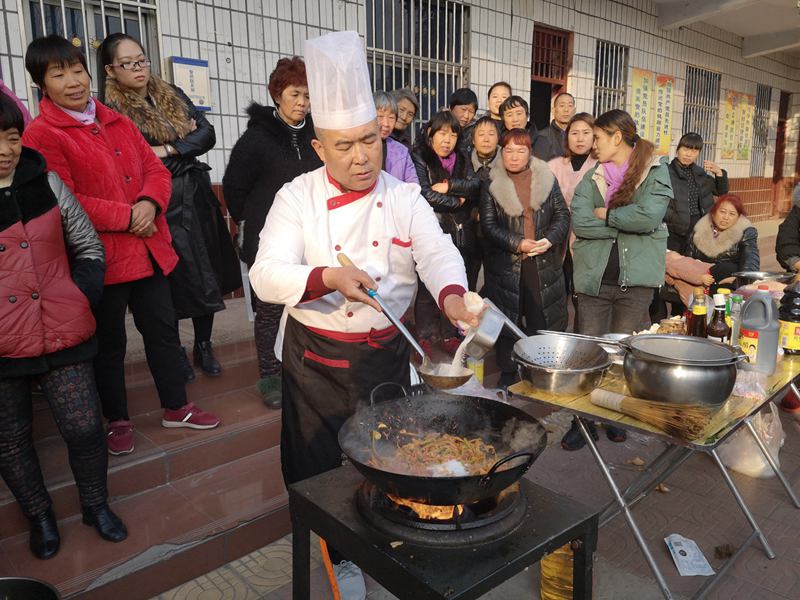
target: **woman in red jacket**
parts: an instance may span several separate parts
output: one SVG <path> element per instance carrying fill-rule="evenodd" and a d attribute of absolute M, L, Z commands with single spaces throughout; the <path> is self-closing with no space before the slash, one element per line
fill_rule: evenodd
<path fill-rule="evenodd" d="M 91 361 L 96 352 L 95 323 L 90 306 L 102 296 L 104 269 L 104 248 L 80 204 L 56 174 L 48 172 L 44 158 L 34 150 L 22 147 L 23 115 L 11 99 L 0 95 L 0 267 L 3 273 L 0 283 L 0 473 L 30 523 L 29 543 L 32 553 L 42 560 L 57 554 L 61 539 L 32 439 L 31 383 L 39 383 L 68 448 L 69 461 L 78 489 L 84 522 L 95 526 L 102 537 L 118 543 L 128 536 L 124 525 L 107 504 L 107 453 Z"/>
<path fill-rule="evenodd" d="M 131 453 L 134 447 L 133 424 L 128 415 L 124 371 L 126 343 L 125 310 L 130 307 L 136 327 L 143 336 L 147 360 L 164 410 L 163 427 L 215 428 L 221 420 L 187 401 L 182 372 L 182 356 L 167 276 L 174 268 L 178 259 L 173 249 L 164 214 L 171 194 L 171 176 L 131 121 L 89 96 L 90 77 L 82 51 L 63 38 L 51 35 L 32 41 L 26 53 L 26 69 L 43 94 L 39 115 L 24 133 L 24 143 L 42 153 L 50 166 L 76 195 L 98 232 L 105 247 L 107 267 L 102 301 L 95 309 L 99 350 L 93 364 L 104 415 L 108 420 L 107 446 L 111 454 Z"/>

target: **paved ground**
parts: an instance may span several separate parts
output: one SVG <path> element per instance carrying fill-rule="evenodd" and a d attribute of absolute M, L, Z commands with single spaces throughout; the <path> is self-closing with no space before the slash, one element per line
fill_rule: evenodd
<path fill-rule="evenodd" d="M 633 511 L 677 600 L 690 597 L 702 584 L 704 577 L 679 577 L 662 538 L 674 532 L 695 540 L 715 570 L 723 561 L 714 557 L 714 547 L 739 544 L 749 535 L 749 528 L 713 463 L 704 456 L 695 456 L 667 481 L 668 493 L 652 493 Z M 735 480 L 778 556 L 771 562 L 757 543 L 746 550 L 723 580 L 708 597 L 723 600 L 784 600 L 800 598 L 800 511 L 794 508 L 775 478 L 760 480 L 734 474 Z M 159 596 L 157 600 L 286 600 L 291 598 L 291 544 L 289 536 L 206 575 Z M 604 600 L 656 600 L 662 597 L 626 523 L 619 517 L 601 530 L 595 565 L 595 597 Z M 550 432 L 548 449 L 539 458 L 528 476 L 538 483 L 599 509 L 612 497 L 587 449 L 569 454 L 557 445 L 570 420 L 566 414 L 545 415 L 543 421 Z M 613 466 L 614 479 L 623 484 L 631 479 L 663 449 L 663 444 L 641 436 L 632 436 L 623 444 L 612 444 L 601 434 L 600 450 Z M 213 339 L 217 344 L 249 337 L 252 331 L 242 300 L 228 302 L 228 310 L 218 315 Z M 538 599 L 539 568 L 535 565 L 485 596 L 484 600 Z M 800 425 L 783 414 L 782 420 L 787 439 L 779 457 L 785 473 L 800 494 Z M 774 256 L 774 239 L 779 221 L 758 223 L 763 270 L 778 269 Z M 312 545 L 312 599 L 323 600 L 331 598 L 316 546 Z M 369 600 L 385 600 L 394 598 L 373 581 L 368 579 Z M 141 356 L 140 342 L 134 333 L 129 344 L 129 357 Z M 185 345 L 191 346 L 191 325 L 186 322 L 180 326 Z M 628 463 L 638 456 L 646 462 L 641 468 Z"/>

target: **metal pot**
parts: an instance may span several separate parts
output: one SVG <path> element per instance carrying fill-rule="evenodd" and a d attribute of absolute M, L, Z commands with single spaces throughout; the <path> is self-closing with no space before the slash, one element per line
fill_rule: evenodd
<path fill-rule="evenodd" d="M 630 337 L 621 343 L 626 350 L 623 369 L 628 388 L 633 396 L 650 400 L 674 403 L 688 403 L 718 406 L 726 401 L 733 389 L 737 374 L 737 363 L 745 358 L 744 353 L 727 345 L 705 339 L 686 336 L 662 335 L 657 334 Z"/>

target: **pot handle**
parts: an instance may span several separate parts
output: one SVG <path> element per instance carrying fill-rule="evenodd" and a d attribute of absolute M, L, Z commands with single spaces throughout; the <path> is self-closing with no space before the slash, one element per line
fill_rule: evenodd
<path fill-rule="evenodd" d="M 408 398 L 409 395 L 406 389 L 402 384 L 396 382 L 388 381 L 379 384 L 373 388 L 370 394 L 370 406 L 374 406 L 374 402 L 375 393 L 380 389 L 387 386 L 395 386 L 400 388 L 403 393 L 403 397 Z"/>
<path fill-rule="evenodd" d="M 522 456 L 528 456 L 528 461 L 523 466 L 523 475 L 530 468 L 536 456 L 533 452 L 527 451 L 523 451 L 514 453 L 498 460 L 480 480 L 479 485 L 486 487 L 490 484 L 497 469 L 507 462 Z"/>

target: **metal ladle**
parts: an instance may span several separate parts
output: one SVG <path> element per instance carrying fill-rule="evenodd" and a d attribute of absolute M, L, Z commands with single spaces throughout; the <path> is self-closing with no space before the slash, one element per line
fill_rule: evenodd
<path fill-rule="evenodd" d="M 434 364 L 405 326 L 376 290 L 365 289 L 366 294 L 378 303 L 383 313 L 389 320 L 408 341 L 414 349 L 422 358 L 422 363 L 418 371 L 423 381 L 438 389 L 452 389 L 460 386 L 467 382 L 473 375 L 472 371 L 463 367 L 453 367 L 448 364 Z M 352 267 L 359 268 L 343 253 L 339 253 L 336 258 L 343 267 Z M 444 374 L 437 372 L 445 370 L 453 374 Z"/>

